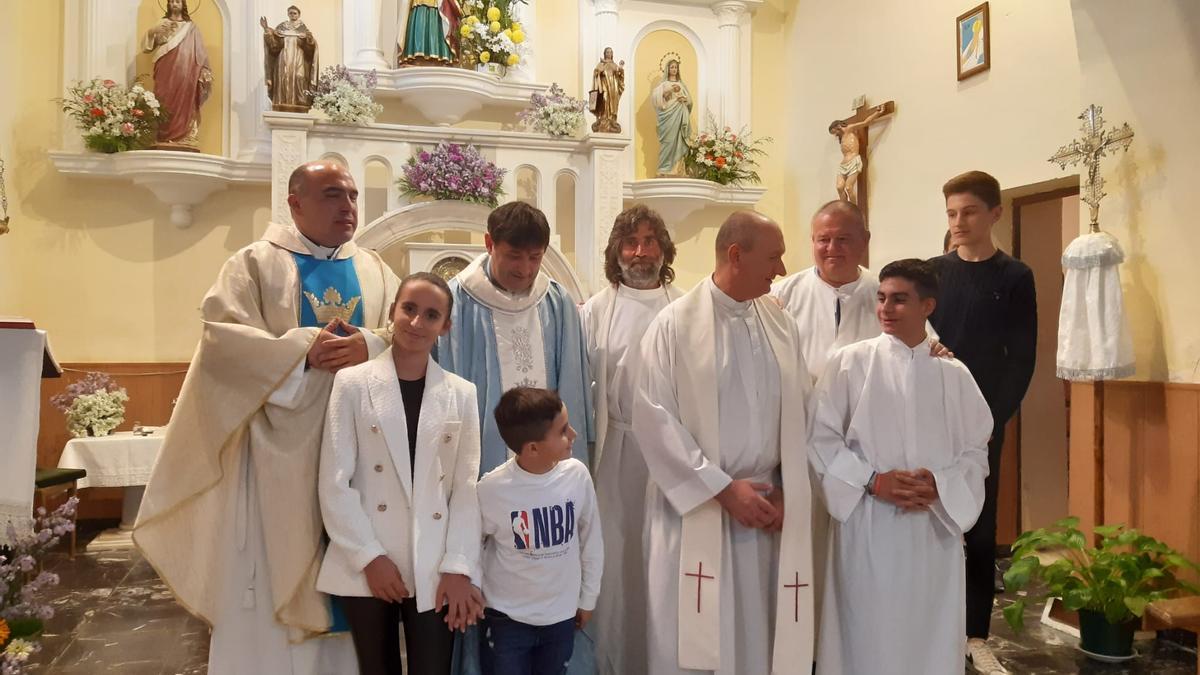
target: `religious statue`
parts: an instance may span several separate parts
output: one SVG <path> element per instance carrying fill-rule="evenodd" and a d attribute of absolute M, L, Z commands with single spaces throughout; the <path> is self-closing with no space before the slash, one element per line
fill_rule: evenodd
<path fill-rule="evenodd" d="M 167 120 L 158 127 L 156 149 L 182 150 L 198 152 L 197 142 L 200 120 L 200 108 L 212 92 L 213 74 L 200 32 L 191 19 L 185 0 L 167 0 L 166 12 L 160 21 L 145 34 L 142 51 L 153 54 L 154 94 L 168 114 Z"/>
<path fill-rule="evenodd" d="M 287 8 L 288 20 L 277 25 L 274 29 L 270 28 L 266 18 L 260 16 L 260 24 L 264 32 L 265 66 L 267 91 L 273 110 L 287 112 L 307 112 L 312 106 L 312 92 L 316 89 L 319 71 L 316 38 L 301 19 L 300 9 L 294 5 Z"/>
<path fill-rule="evenodd" d="M 688 142 L 691 135 L 690 119 L 693 102 L 687 85 L 681 81 L 679 70 L 680 59 L 676 56 L 667 60 L 663 74 L 663 79 L 652 92 L 652 98 L 657 116 L 657 135 L 659 143 L 658 163 L 656 175 L 660 177 L 683 176 L 683 160 L 689 150 Z"/>
<path fill-rule="evenodd" d="M 459 28 L 463 13 L 457 0 L 400 0 L 397 59 L 398 67 L 409 66 L 441 66 L 452 65 L 457 61 Z"/>
<path fill-rule="evenodd" d="M 859 131 L 886 112 L 886 103 L 875 107 L 867 116 L 859 121 L 836 120 L 829 125 L 829 132 L 838 138 L 842 155 L 842 161 L 839 165 L 836 178 L 836 188 L 839 199 L 859 204 L 857 184 L 864 165 L 860 149 Z"/>
<path fill-rule="evenodd" d="M 605 47 L 602 59 L 593 70 L 593 88 L 589 93 L 589 109 L 597 119 L 591 127 L 593 132 L 612 133 L 621 133 L 621 128 L 617 120 L 619 100 L 624 90 L 624 60 L 616 64 L 613 60 L 613 51 L 611 47 Z"/>

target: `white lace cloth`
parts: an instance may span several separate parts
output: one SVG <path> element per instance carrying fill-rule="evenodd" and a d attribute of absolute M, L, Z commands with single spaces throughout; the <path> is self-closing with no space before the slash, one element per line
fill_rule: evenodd
<path fill-rule="evenodd" d="M 78 488 L 99 487 L 118 487 L 144 485 L 148 482 L 165 435 L 165 427 L 154 429 L 150 436 L 139 436 L 129 432 L 117 432 L 107 436 L 74 438 L 67 442 L 59 461 L 59 468 L 79 468 L 87 470 L 87 477 L 78 482 Z"/>
<path fill-rule="evenodd" d="M 1132 341 L 1124 311 L 1119 266 L 1125 257 L 1118 240 L 1107 232 L 1084 234 L 1070 243 L 1062 257 L 1062 264 L 1066 271 L 1060 313 L 1057 358 L 1057 377 L 1074 381 L 1091 381 L 1123 378 L 1132 375 L 1135 369 Z"/>

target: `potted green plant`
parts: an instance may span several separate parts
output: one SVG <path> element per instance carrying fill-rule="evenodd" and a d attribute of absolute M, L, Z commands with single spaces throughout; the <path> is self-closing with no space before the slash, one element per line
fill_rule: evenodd
<path fill-rule="evenodd" d="M 1088 546 L 1088 537 L 1078 529 L 1079 518 L 1071 517 L 1055 523 L 1053 527 L 1024 532 L 1013 545 L 1013 563 L 1003 578 L 1009 591 L 1020 591 L 1036 580 L 1045 590 L 1018 599 L 1002 611 L 1006 620 L 1016 631 L 1023 630 L 1023 612 L 1027 604 L 1051 597 L 1061 598 L 1066 608 L 1080 614 L 1081 649 L 1091 655 L 1116 659 L 1131 657 L 1133 636 L 1149 603 L 1178 595 L 1182 592 L 1198 593 L 1197 587 L 1177 577 L 1184 570 L 1200 570 L 1199 566 L 1162 542 L 1123 525 L 1095 526 L 1094 531 L 1099 538 L 1098 546 Z M 1061 553 L 1059 558 L 1046 564 L 1037 553 Z"/>

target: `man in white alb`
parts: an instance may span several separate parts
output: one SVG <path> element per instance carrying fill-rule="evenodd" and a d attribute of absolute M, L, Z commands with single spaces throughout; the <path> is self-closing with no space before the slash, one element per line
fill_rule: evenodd
<path fill-rule="evenodd" d="M 880 329 L 874 313 L 875 297 L 879 284 L 875 273 L 861 266 L 870 238 L 860 208 L 849 201 L 834 200 L 818 208 L 811 221 L 811 232 L 813 265 L 774 284 L 771 293 L 780 300 L 785 310 L 795 317 L 800 327 L 801 346 L 806 362 L 814 380 L 819 377 L 830 354 L 840 347 L 879 335 Z"/>
<path fill-rule="evenodd" d="M 646 565 L 642 539 L 648 475 L 645 461 L 631 431 L 633 395 L 638 372 L 640 338 L 659 311 L 682 294 L 672 286 L 675 246 L 660 215 L 643 205 L 636 205 L 617 215 L 605 252 L 605 274 L 610 284 L 590 299 L 581 310 L 594 388 L 596 443 L 593 456 L 596 490 L 605 544 L 603 585 L 609 592 L 601 593 L 589 631 L 595 633 L 598 672 L 602 675 L 618 675 L 641 671 L 646 661 Z"/>
<path fill-rule="evenodd" d="M 831 554 L 824 588 L 817 674 L 869 673 L 881 675 L 962 675 L 965 664 L 962 636 L 966 630 L 963 533 L 971 528 L 982 509 L 988 465 L 987 443 L 993 427 L 989 408 L 967 368 L 955 359 L 931 356 L 925 322 L 937 303 L 938 282 L 932 265 L 912 258 L 892 263 L 881 270 L 876 312 L 884 334 L 843 348 L 833 354 L 818 386 L 817 412 L 813 423 L 811 460 L 832 518 L 828 546 Z"/>
<path fill-rule="evenodd" d="M 813 605 L 810 536 L 810 489 L 806 461 L 811 381 L 800 350 L 795 321 L 766 296 L 773 278 L 783 274 L 784 237 L 778 225 L 759 213 L 738 211 L 725 221 L 716 237 L 716 271 L 703 282 L 658 314 L 641 343 L 641 364 L 633 411 L 633 433 L 645 457 L 652 482 L 647 497 L 645 541 L 648 559 L 648 671 L 657 675 L 688 672 L 778 674 L 809 674 L 812 665 Z"/>

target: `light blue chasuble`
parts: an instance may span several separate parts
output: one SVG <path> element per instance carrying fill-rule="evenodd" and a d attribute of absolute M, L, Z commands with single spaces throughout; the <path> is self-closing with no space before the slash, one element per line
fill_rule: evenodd
<path fill-rule="evenodd" d="M 451 330 L 439 339 L 435 355 L 440 366 L 476 384 L 482 427 L 480 474 L 484 474 L 507 461 L 508 451 L 498 432 L 493 412 L 503 391 L 492 308 L 472 294 L 469 288 L 481 278 L 488 279 L 489 257 L 485 253 L 448 283 L 454 298 Z M 547 278 L 548 285 L 536 308 L 542 331 L 542 356 L 545 360 L 546 387 L 557 391 L 567 408 L 570 422 L 578 435 L 572 450 L 573 456 L 589 466 L 587 446 L 594 439 L 590 379 L 580 317 L 574 301 L 562 286 Z M 474 274 L 475 279 L 464 284 L 464 279 Z"/>
<path fill-rule="evenodd" d="M 493 412 L 505 389 L 501 379 L 502 366 L 498 350 L 493 309 L 478 296 L 497 298 L 490 280 L 490 257 L 484 253 L 449 282 L 454 301 L 451 328 L 448 334 L 439 338 L 435 353 L 439 365 L 476 385 L 482 430 L 480 476 L 507 462 L 508 449 L 499 435 Z M 594 441 L 593 413 L 586 345 L 582 332 L 582 323 L 575 303 L 563 287 L 541 272 L 530 294 L 544 293 L 536 303 L 537 318 L 541 328 L 542 354 L 533 354 L 534 358 L 545 358 L 545 387 L 556 391 L 568 409 L 570 423 L 578 434 L 571 455 L 591 467 L 587 444 Z M 479 675 L 479 630 L 473 626 L 456 640 L 452 672 L 456 675 Z M 593 643 L 589 628 L 575 633 L 575 648 L 566 675 L 593 675 L 596 671 Z M 519 381 L 508 386 L 519 386 Z"/>
<path fill-rule="evenodd" d="M 339 317 L 353 326 L 360 327 L 364 326 L 361 288 L 352 258 L 329 260 L 293 252 L 300 280 L 300 308 L 299 327 L 323 327 L 332 320 Z"/>

